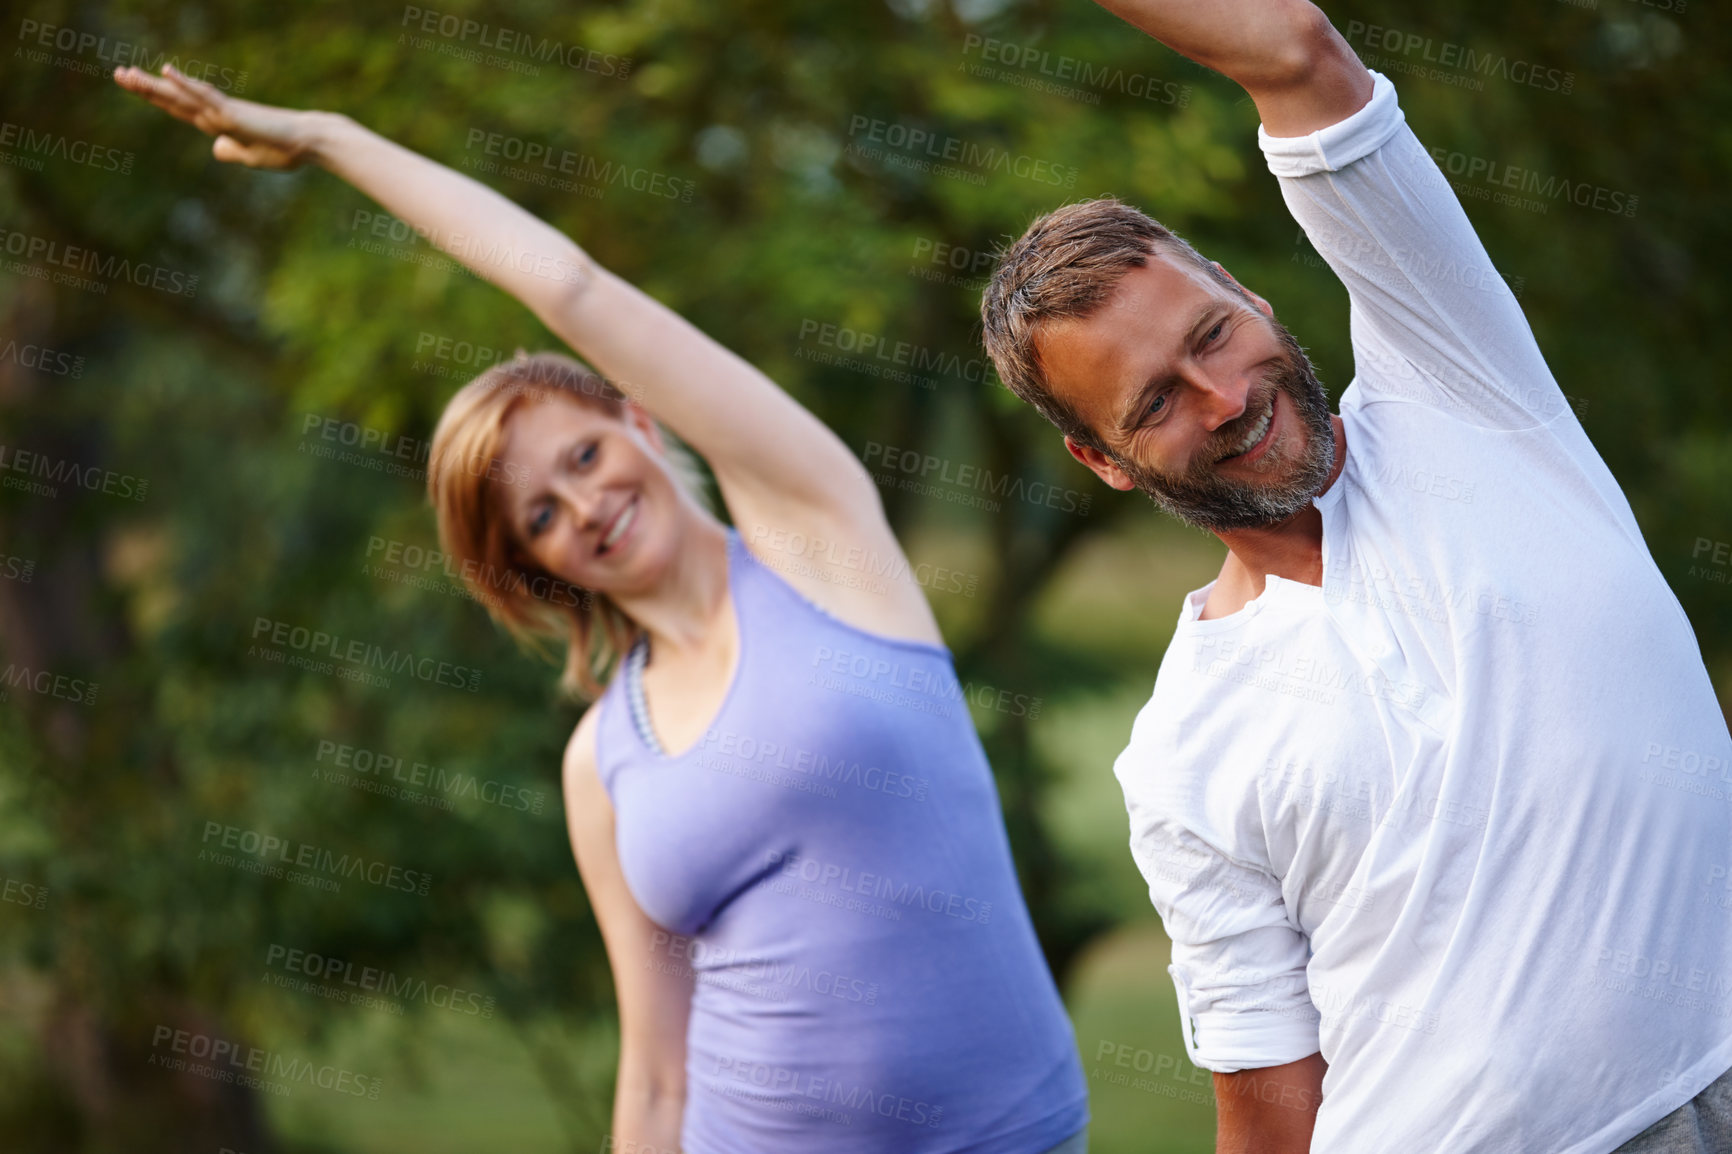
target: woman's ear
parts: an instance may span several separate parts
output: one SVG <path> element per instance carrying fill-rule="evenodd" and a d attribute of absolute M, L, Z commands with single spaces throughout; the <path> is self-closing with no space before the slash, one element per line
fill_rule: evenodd
<path fill-rule="evenodd" d="M 659 423 L 640 405 L 633 401 L 627 399 L 623 404 L 623 419 L 639 431 L 650 445 L 658 452 L 665 452 L 666 446 Z"/>

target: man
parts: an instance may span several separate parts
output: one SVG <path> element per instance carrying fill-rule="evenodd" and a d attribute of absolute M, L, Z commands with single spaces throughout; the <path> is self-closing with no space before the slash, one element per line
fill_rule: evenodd
<path fill-rule="evenodd" d="M 1186 597 L 1172 644 L 1115 772 L 1125 791 L 1133 852 L 1168 931 L 1188 1054 L 1216 1074 L 1220 1151 L 1391 1153 L 1732 1151 L 1732 746 L 1689 623 L 1649 555 L 1628 503 L 1566 404 L 1519 309 L 1440 173 L 1407 126 L 1388 78 L 1368 72 L 1318 10 L 1302 0 L 1101 0 L 1113 12 L 1249 90 L 1263 120 L 1258 140 L 1292 214 L 1349 290 L 1356 375 L 1334 415 L 1304 354 L 1263 301 L 1142 213 L 1111 199 L 1072 205 L 1041 218 L 1004 257 L 982 302 L 986 345 L 1006 383 L 1062 429 L 1070 452 L 1116 490 L 1139 489 L 1180 518 L 1213 531 L 1230 550 L 1217 580 Z"/>

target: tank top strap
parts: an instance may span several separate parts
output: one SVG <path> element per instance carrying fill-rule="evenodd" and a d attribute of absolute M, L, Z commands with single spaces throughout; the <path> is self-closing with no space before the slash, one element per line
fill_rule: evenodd
<path fill-rule="evenodd" d="M 742 653 L 742 670 L 747 656 L 759 667 L 759 674 L 775 679 L 786 675 L 790 653 L 809 663 L 815 646 L 883 646 L 898 652 L 916 651 L 937 658 L 948 666 L 955 660 L 947 645 L 908 641 L 884 636 L 840 618 L 799 590 L 780 571 L 795 568 L 796 561 L 784 565 L 762 559 L 750 550 L 736 530 L 729 528 L 730 547 L 734 554 L 735 598 L 742 632 L 750 631 L 753 644 L 747 645 Z"/>
<path fill-rule="evenodd" d="M 730 589 L 742 635 L 755 632 L 754 627 L 768 622 L 785 621 L 791 590 L 779 576 L 747 547 L 743 537 L 734 526 L 726 526 L 729 561 Z"/>
<path fill-rule="evenodd" d="M 597 773 L 605 791 L 613 798 L 615 777 L 636 755 L 629 695 L 626 691 L 626 661 L 624 657 L 618 662 L 614 675 L 601 695 L 590 708 L 601 710 L 595 736 Z"/>
<path fill-rule="evenodd" d="M 784 567 L 793 568 L 798 554 L 792 554 L 786 566 L 763 560 L 748 547 L 736 529 L 728 527 L 729 545 L 732 558 L 733 590 L 738 617 L 743 633 L 749 631 L 755 641 L 762 635 L 771 640 L 809 640 L 825 631 L 838 627 L 852 632 L 858 628 L 838 619 L 791 584 L 779 570 Z"/>

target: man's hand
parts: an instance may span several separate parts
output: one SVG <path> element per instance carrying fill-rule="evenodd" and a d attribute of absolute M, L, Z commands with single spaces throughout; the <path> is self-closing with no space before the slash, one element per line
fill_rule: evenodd
<path fill-rule="evenodd" d="M 1321 1085 L 1328 1066 L 1319 1053 L 1285 1065 L 1213 1075 L 1218 1119 L 1216 1154 L 1305 1154 L 1309 1151 L 1317 1108 L 1322 1099 Z"/>
<path fill-rule="evenodd" d="M 132 66 L 116 68 L 114 78 L 118 85 L 142 97 L 159 108 L 215 137 L 213 153 L 218 160 L 269 169 L 292 169 L 313 158 L 320 114 L 265 105 L 228 96 L 208 83 L 188 77 L 166 63 L 159 78 Z"/>
<path fill-rule="evenodd" d="M 1373 92 L 1369 72 L 1321 11 L 1307 0 L 1097 0 L 1103 6 L 1185 56 L 1240 83 L 1252 98 L 1270 136 L 1297 137 L 1338 122 L 1364 106 Z"/>

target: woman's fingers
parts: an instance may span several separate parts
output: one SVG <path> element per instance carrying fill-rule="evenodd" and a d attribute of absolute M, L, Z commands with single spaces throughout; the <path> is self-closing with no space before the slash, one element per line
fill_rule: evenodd
<path fill-rule="evenodd" d="M 190 122 L 194 121 L 202 109 L 202 104 L 168 81 L 151 76 L 134 67 L 127 67 L 116 71 L 115 79 L 121 86 L 145 99 L 157 107 L 180 119 Z"/>
<path fill-rule="evenodd" d="M 230 136 L 224 134 L 217 136 L 213 142 L 212 149 L 213 156 L 218 160 L 228 163 L 247 163 L 245 157 L 246 151 L 240 143 Z"/>
<path fill-rule="evenodd" d="M 270 143 L 245 143 L 225 134 L 217 137 L 213 144 L 213 154 L 217 160 L 258 168 L 282 170 L 292 169 L 299 166 L 301 158 L 298 152 Z"/>
<path fill-rule="evenodd" d="M 220 94 L 213 88 L 200 89 L 188 78 L 165 65 L 163 77 L 153 76 L 133 66 L 117 69 L 115 75 L 116 82 L 168 113 L 207 131 L 218 131 L 222 120 Z"/>
<path fill-rule="evenodd" d="M 251 167 L 281 167 L 280 150 L 265 146 L 245 144 L 228 135 L 218 135 L 213 143 L 213 155 L 220 161 L 240 164 Z"/>
<path fill-rule="evenodd" d="M 284 169 L 298 167 L 306 150 L 298 132 L 298 114 L 226 96 L 209 83 L 191 78 L 166 63 L 158 77 L 134 67 L 116 68 L 114 78 L 118 85 L 140 96 L 162 110 L 216 138 L 212 153 L 218 160 L 263 168 Z"/>
<path fill-rule="evenodd" d="M 165 63 L 163 67 L 163 73 L 184 90 L 211 104 L 219 104 L 225 98 L 219 89 L 205 81 L 188 76 L 182 73 L 171 64 Z"/>

